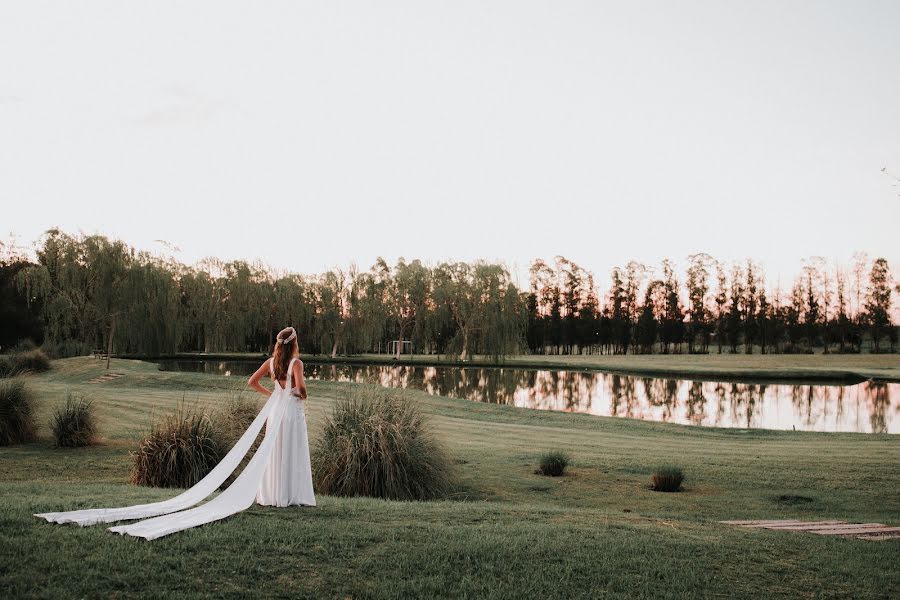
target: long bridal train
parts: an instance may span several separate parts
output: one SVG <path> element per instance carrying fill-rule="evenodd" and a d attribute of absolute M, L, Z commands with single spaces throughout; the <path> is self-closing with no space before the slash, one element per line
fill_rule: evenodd
<path fill-rule="evenodd" d="M 116 508 L 88 509 L 64 512 L 42 513 L 33 515 L 57 523 L 76 523 L 83 526 L 127 520 L 146 519 L 135 523 L 107 528 L 111 531 L 152 540 L 179 531 L 225 518 L 250 507 L 256 499 L 261 504 L 281 506 L 292 504 L 315 506 L 312 484 L 306 425 L 303 408 L 292 393 L 291 369 L 294 358 L 288 367 L 285 387 L 275 381 L 275 389 L 255 419 L 234 446 L 209 474 L 188 490 L 166 501 Z M 265 423 L 266 432 L 261 444 L 243 471 L 227 489 L 210 501 L 186 511 L 214 492 L 241 463 Z"/>

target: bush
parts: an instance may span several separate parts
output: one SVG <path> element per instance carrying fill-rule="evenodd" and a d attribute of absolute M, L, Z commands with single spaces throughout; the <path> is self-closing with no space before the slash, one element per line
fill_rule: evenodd
<path fill-rule="evenodd" d="M 538 470 L 535 472 L 543 475 L 556 477 L 563 475 L 570 461 L 569 455 L 564 452 L 558 451 L 548 451 L 541 455 Z"/>
<path fill-rule="evenodd" d="M 351 396 L 336 405 L 331 416 L 326 418 L 322 432 L 312 457 L 312 469 L 315 488 L 321 493 L 344 496 L 366 496 L 400 500 L 424 500 L 445 497 L 454 487 L 454 468 L 442 445 L 434 439 L 417 406 L 404 393 L 393 390 L 353 386 Z"/>
<path fill-rule="evenodd" d="M 19 379 L 7 379 L 0 382 L 0 446 L 5 446 L 33 441 L 36 437 L 36 427 L 34 417 L 34 396 L 23 380 Z"/>
<path fill-rule="evenodd" d="M 669 466 L 661 466 L 656 469 L 651 478 L 651 487 L 654 491 L 669 492 L 676 492 L 681 490 L 681 484 L 685 478 L 681 467 Z"/>
<path fill-rule="evenodd" d="M 151 431 L 140 443 L 138 450 L 132 453 L 133 465 L 130 481 L 135 485 L 188 488 L 192 486 L 209 473 L 227 452 L 227 442 L 207 413 L 195 406 L 189 408 L 182 402 L 172 414 L 163 417 L 151 426 Z"/>
<path fill-rule="evenodd" d="M 51 422 L 51 427 L 57 447 L 81 447 L 90 445 L 96 442 L 97 425 L 95 412 L 91 401 L 82 396 L 76 396 L 70 392 L 67 397 L 65 406 L 57 409 Z"/>
<path fill-rule="evenodd" d="M 16 353 L 29 351 L 37 349 L 38 347 L 31 338 L 25 338 L 18 341 L 11 349 L 11 353 Z"/>
<path fill-rule="evenodd" d="M 54 358 L 66 358 L 78 356 L 90 356 L 92 349 L 91 345 L 77 340 L 70 339 L 51 343 L 46 341 L 42 347 L 46 354 Z"/>
<path fill-rule="evenodd" d="M 0 356 L 0 376 L 4 377 L 8 377 L 30 372 L 40 372 L 47 371 L 50 367 L 50 360 L 44 352 L 38 349 L 4 355 Z"/>

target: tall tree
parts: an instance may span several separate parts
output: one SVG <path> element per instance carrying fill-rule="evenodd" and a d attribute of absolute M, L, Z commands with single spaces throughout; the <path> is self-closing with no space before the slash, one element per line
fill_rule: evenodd
<path fill-rule="evenodd" d="M 694 345 L 699 337 L 702 353 L 708 352 L 709 332 L 709 311 L 707 307 L 707 295 L 709 291 L 709 270 L 714 261 L 708 254 L 698 253 L 688 256 L 689 264 L 686 281 L 689 307 L 689 324 L 687 336 L 688 348 L 689 353 L 695 353 Z"/>
<path fill-rule="evenodd" d="M 890 312 L 891 300 L 891 295 L 893 284 L 887 259 L 878 258 L 873 261 L 869 276 L 869 285 L 866 295 L 865 311 L 873 346 L 873 351 L 877 352 L 881 351 L 880 344 L 885 334 L 892 325 Z"/>

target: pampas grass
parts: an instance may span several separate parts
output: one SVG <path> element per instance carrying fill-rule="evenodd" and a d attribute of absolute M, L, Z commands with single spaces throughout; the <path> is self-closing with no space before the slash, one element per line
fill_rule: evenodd
<path fill-rule="evenodd" d="M 130 480 L 132 484 L 148 486 L 189 488 L 195 484 L 212 470 L 228 450 L 228 443 L 207 412 L 196 406 L 187 406 L 183 400 L 172 414 L 164 416 L 151 426 L 151 431 L 141 441 L 137 451 L 131 453 L 133 464 Z"/>
<path fill-rule="evenodd" d="M 83 447 L 95 443 L 97 431 L 97 421 L 95 411 L 91 401 L 82 395 L 76 395 L 68 392 L 65 406 L 58 408 L 51 421 L 51 427 L 55 441 L 57 447 Z"/>
<path fill-rule="evenodd" d="M 426 500 L 446 497 L 454 486 L 453 465 L 442 445 L 434 438 L 418 407 L 400 391 L 354 385 L 350 396 L 336 405 L 331 416 L 327 417 L 322 432 L 312 456 L 312 467 L 315 490 L 320 493 L 343 496 L 367 496 L 397 500 Z"/>
<path fill-rule="evenodd" d="M 19 378 L 0 380 L 0 446 L 5 446 L 33 441 L 36 437 L 36 426 L 34 416 L 34 396 L 23 380 Z"/>
<path fill-rule="evenodd" d="M 10 377 L 22 374 L 34 372 L 43 372 L 49 370 L 50 366 L 50 361 L 46 354 L 40 349 L 34 349 L 26 351 L 18 352 L 10 354 L 0 355 L 0 377 Z"/>

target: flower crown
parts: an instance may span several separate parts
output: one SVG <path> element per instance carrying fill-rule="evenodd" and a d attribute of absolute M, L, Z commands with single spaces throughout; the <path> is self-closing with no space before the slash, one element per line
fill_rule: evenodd
<path fill-rule="evenodd" d="M 297 335 L 295 329 L 292 327 L 288 327 L 279 332 L 277 339 L 283 344 L 287 344 L 296 338 Z M 290 335 L 284 338 L 281 336 L 289 331 Z"/>

